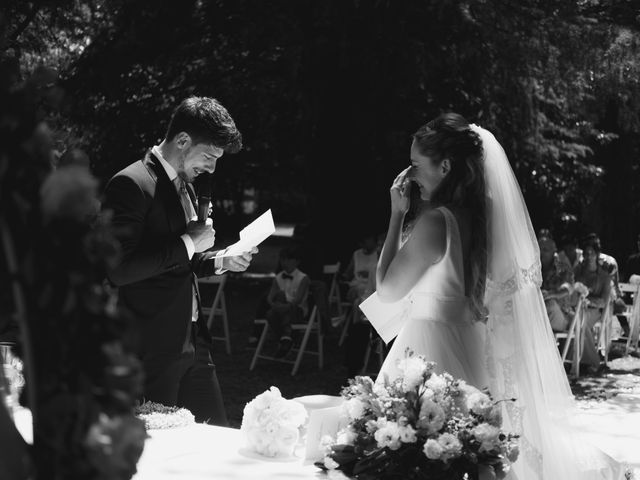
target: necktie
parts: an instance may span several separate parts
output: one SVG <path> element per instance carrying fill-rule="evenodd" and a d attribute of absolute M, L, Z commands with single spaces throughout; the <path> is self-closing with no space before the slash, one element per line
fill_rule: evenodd
<path fill-rule="evenodd" d="M 186 184 L 179 176 L 174 179 L 174 183 L 178 192 L 185 214 L 186 220 L 189 221 L 196 216 L 195 208 L 188 193 L 187 189 Z"/>
<path fill-rule="evenodd" d="M 187 190 L 186 184 L 180 177 L 176 177 L 174 181 L 185 215 L 186 221 L 188 222 L 196 216 L 195 209 Z M 192 289 L 192 321 L 197 321 L 198 315 L 198 304 L 195 289 Z"/>
<path fill-rule="evenodd" d="M 293 279 L 293 275 L 287 273 L 283 273 L 282 276 L 283 280 L 284 279 L 292 280 Z"/>

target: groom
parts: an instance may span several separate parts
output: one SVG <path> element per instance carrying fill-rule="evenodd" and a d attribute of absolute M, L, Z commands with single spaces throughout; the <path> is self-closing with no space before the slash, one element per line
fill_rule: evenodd
<path fill-rule="evenodd" d="M 199 174 L 214 172 L 217 162 L 225 152 L 234 153 L 241 149 L 241 135 L 227 110 L 215 99 L 203 97 L 190 97 L 181 102 L 171 117 L 165 139 L 149 151 L 145 157 L 117 173 L 106 186 L 104 208 L 113 212 L 112 223 L 122 249 L 121 260 L 108 273 L 109 278 L 119 289 L 119 302 L 134 318 L 138 338 L 138 353 L 145 371 L 144 399 L 172 406 L 186 407 L 194 414 L 196 421 L 222 425 L 228 424 L 211 354 L 212 340 L 201 312 L 196 276 L 208 276 L 226 271 L 245 271 L 256 249 L 236 257 L 217 257 L 218 252 L 207 251 L 215 244 L 215 234 L 210 218 L 205 222 L 194 221 L 197 206 L 192 184 Z"/>

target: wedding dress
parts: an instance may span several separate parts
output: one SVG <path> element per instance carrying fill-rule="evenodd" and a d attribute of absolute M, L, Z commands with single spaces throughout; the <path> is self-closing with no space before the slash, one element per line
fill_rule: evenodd
<path fill-rule="evenodd" d="M 408 348 L 438 363 L 438 368 L 481 388 L 487 385 L 495 400 L 515 399 L 515 402 L 503 402 L 504 414 L 503 430 L 520 434 L 520 455 L 507 476 L 507 480 L 620 480 L 624 478 L 624 467 L 584 438 L 575 422 L 574 401 L 549 322 L 540 289 L 541 273 L 538 244 L 521 191 L 502 147 L 491 133 L 480 127 L 471 125 L 482 140 L 487 201 L 487 286 L 484 300 L 489 312 L 487 324 L 472 321 L 468 300 L 464 296 L 464 273 L 457 221 L 448 209 L 440 207 L 446 221 L 446 250 L 441 260 L 430 267 L 402 301 L 402 314 L 397 316 L 398 334 L 378 377 L 378 382 L 386 375 L 393 379 L 397 373 L 396 362 Z"/>
<path fill-rule="evenodd" d="M 483 362 L 478 362 L 484 351 L 485 325 L 479 322 L 475 322 L 465 293 L 464 270 L 462 259 L 462 246 L 456 218 L 450 210 L 444 207 L 437 208 L 444 216 L 446 227 L 446 247 L 442 258 L 428 269 L 403 300 L 405 322 L 386 357 L 378 378 L 395 379 L 398 375 L 397 361 L 405 357 L 405 350 L 410 349 L 416 353 L 426 355 L 427 360 L 436 362 L 438 372 L 447 371 L 455 377 L 460 378 L 475 386 L 488 387 L 488 378 Z"/>

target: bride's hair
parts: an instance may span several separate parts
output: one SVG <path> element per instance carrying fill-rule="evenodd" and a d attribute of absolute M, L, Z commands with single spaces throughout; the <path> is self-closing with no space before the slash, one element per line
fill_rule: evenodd
<path fill-rule="evenodd" d="M 484 305 L 484 297 L 486 282 L 487 256 L 486 205 L 482 139 L 473 131 L 465 118 L 455 113 L 445 113 L 419 128 L 412 138 L 421 154 L 430 157 L 435 164 L 439 164 L 446 158 L 450 163 L 450 171 L 436 188 L 430 199 L 431 206 L 450 205 L 461 207 L 470 211 L 472 230 L 470 256 L 470 269 L 471 277 L 467 283 L 474 312 L 478 319 L 484 319 L 486 312 Z"/>

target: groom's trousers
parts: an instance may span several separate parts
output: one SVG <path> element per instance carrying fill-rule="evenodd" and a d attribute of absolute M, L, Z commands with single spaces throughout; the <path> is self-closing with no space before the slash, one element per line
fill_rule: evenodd
<path fill-rule="evenodd" d="M 198 325 L 194 322 L 192 326 L 190 347 L 184 348 L 182 353 L 176 356 L 169 356 L 157 355 L 152 358 L 142 358 L 146 376 L 144 399 L 170 406 L 184 407 L 192 412 L 196 421 L 222 426 L 228 426 L 228 422 L 214 364 L 211 355 L 211 343 L 198 334 Z"/>

